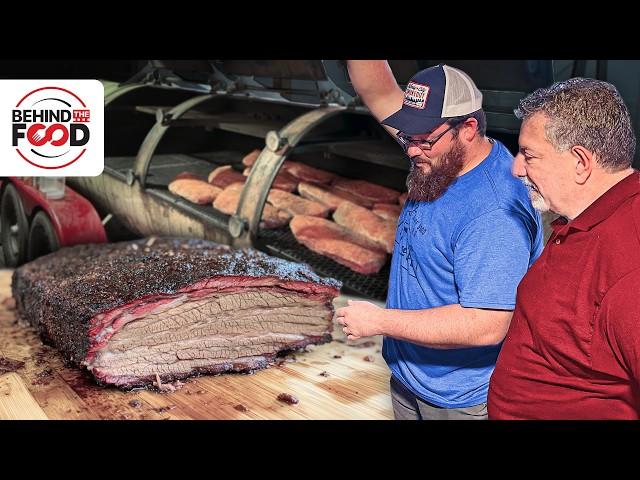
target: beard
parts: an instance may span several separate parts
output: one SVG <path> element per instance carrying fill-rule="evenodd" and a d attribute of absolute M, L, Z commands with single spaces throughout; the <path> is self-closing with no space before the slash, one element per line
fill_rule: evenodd
<path fill-rule="evenodd" d="M 528 189 L 531 202 L 533 207 L 538 211 L 542 213 L 550 210 L 550 206 L 547 202 L 537 190 L 532 182 L 526 177 L 522 177 L 521 180 L 525 185 Z"/>
<path fill-rule="evenodd" d="M 431 170 L 427 173 L 423 173 L 419 166 L 417 167 L 415 161 L 411 158 L 411 168 L 407 178 L 406 184 L 408 189 L 408 199 L 418 201 L 433 201 L 442 196 L 450 185 L 454 182 L 464 165 L 464 149 L 459 141 L 455 141 L 450 151 L 441 156 L 437 165 L 431 165 Z"/>

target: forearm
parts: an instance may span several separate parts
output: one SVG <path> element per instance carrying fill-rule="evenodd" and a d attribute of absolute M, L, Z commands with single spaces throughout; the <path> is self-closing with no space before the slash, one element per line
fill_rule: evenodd
<path fill-rule="evenodd" d="M 387 61 L 385 60 L 347 60 L 348 72 L 353 86 L 360 96 L 375 94 L 384 94 L 399 87 Z"/>
<path fill-rule="evenodd" d="M 422 310 L 410 310 L 382 309 L 380 317 L 380 334 L 433 348 L 450 349 L 494 345 L 502 341 L 506 334 L 512 314 L 512 311 L 490 310 L 474 308 L 466 308 L 456 304 Z"/>
<path fill-rule="evenodd" d="M 378 120 L 381 120 L 401 107 L 402 104 L 403 92 L 399 86 L 389 65 L 386 60 L 347 60 L 348 72 L 353 86 L 359 96 L 365 104 Z"/>

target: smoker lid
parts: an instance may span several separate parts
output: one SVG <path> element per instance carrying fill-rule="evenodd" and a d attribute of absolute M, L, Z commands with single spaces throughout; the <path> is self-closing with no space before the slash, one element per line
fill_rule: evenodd
<path fill-rule="evenodd" d="M 133 81 L 143 80 L 164 86 L 210 92 L 222 92 L 234 95 L 261 97 L 298 103 L 317 105 L 330 103 L 348 105 L 354 102 L 355 94 L 348 77 L 345 61 L 341 60 L 151 60 Z"/>
<path fill-rule="evenodd" d="M 315 106 L 333 104 L 348 106 L 361 105 L 351 84 L 344 60 L 152 60 L 132 81 L 144 80 L 165 86 L 195 90 L 205 93 L 213 92 L 246 97 L 260 98 Z M 488 115 L 488 123 L 499 130 L 517 131 L 519 123 L 512 113 L 520 98 L 539 87 L 550 85 L 554 80 L 552 60 L 389 60 L 389 64 L 400 86 L 404 88 L 412 76 L 420 70 L 441 63 L 462 69 L 472 77 L 484 95 L 483 106 Z"/>

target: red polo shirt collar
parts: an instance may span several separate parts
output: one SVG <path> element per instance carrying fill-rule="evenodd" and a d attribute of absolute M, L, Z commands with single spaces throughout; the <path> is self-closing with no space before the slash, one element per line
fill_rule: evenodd
<path fill-rule="evenodd" d="M 568 229 L 572 229 L 580 231 L 587 231 L 610 216 L 624 201 L 631 197 L 640 193 L 640 172 L 634 170 L 634 172 L 613 186 L 595 201 L 569 224 L 565 217 L 560 217 L 550 223 L 555 234 L 557 234 L 568 225 Z"/>

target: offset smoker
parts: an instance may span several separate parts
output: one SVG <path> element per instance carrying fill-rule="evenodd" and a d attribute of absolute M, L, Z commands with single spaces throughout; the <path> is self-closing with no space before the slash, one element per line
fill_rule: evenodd
<path fill-rule="evenodd" d="M 208 239 L 238 247 L 253 246 L 268 253 L 308 264 L 318 273 L 340 279 L 345 289 L 378 299 L 385 299 L 389 272 L 389 261 L 377 274 L 363 275 L 311 251 L 296 241 L 288 226 L 274 229 L 260 228 L 260 220 L 269 190 L 285 159 L 291 159 L 347 178 L 361 179 L 403 192 L 409 164 L 398 146 L 355 97 L 342 61 L 300 61 L 201 61 L 151 62 L 133 82 L 122 85 L 105 95 L 105 172 L 96 178 L 70 178 L 68 182 L 89 198 L 102 213 L 111 213 L 130 230 L 141 235 L 177 235 Z M 515 152 L 519 124 L 511 112 L 524 93 L 551 82 L 551 63 L 526 61 L 506 62 L 444 62 L 467 70 L 484 92 L 490 135 L 503 141 Z M 231 165 L 233 169 L 242 172 L 241 159 L 254 148 L 262 150 L 243 189 L 235 215 L 226 215 L 208 205 L 195 205 L 171 193 L 167 185 L 181 172 L 188 171 L 205 178 L 216 166 Z M 441 61 L 391 61 L 391 67 L 402 85 L 417 71 Z"/>

